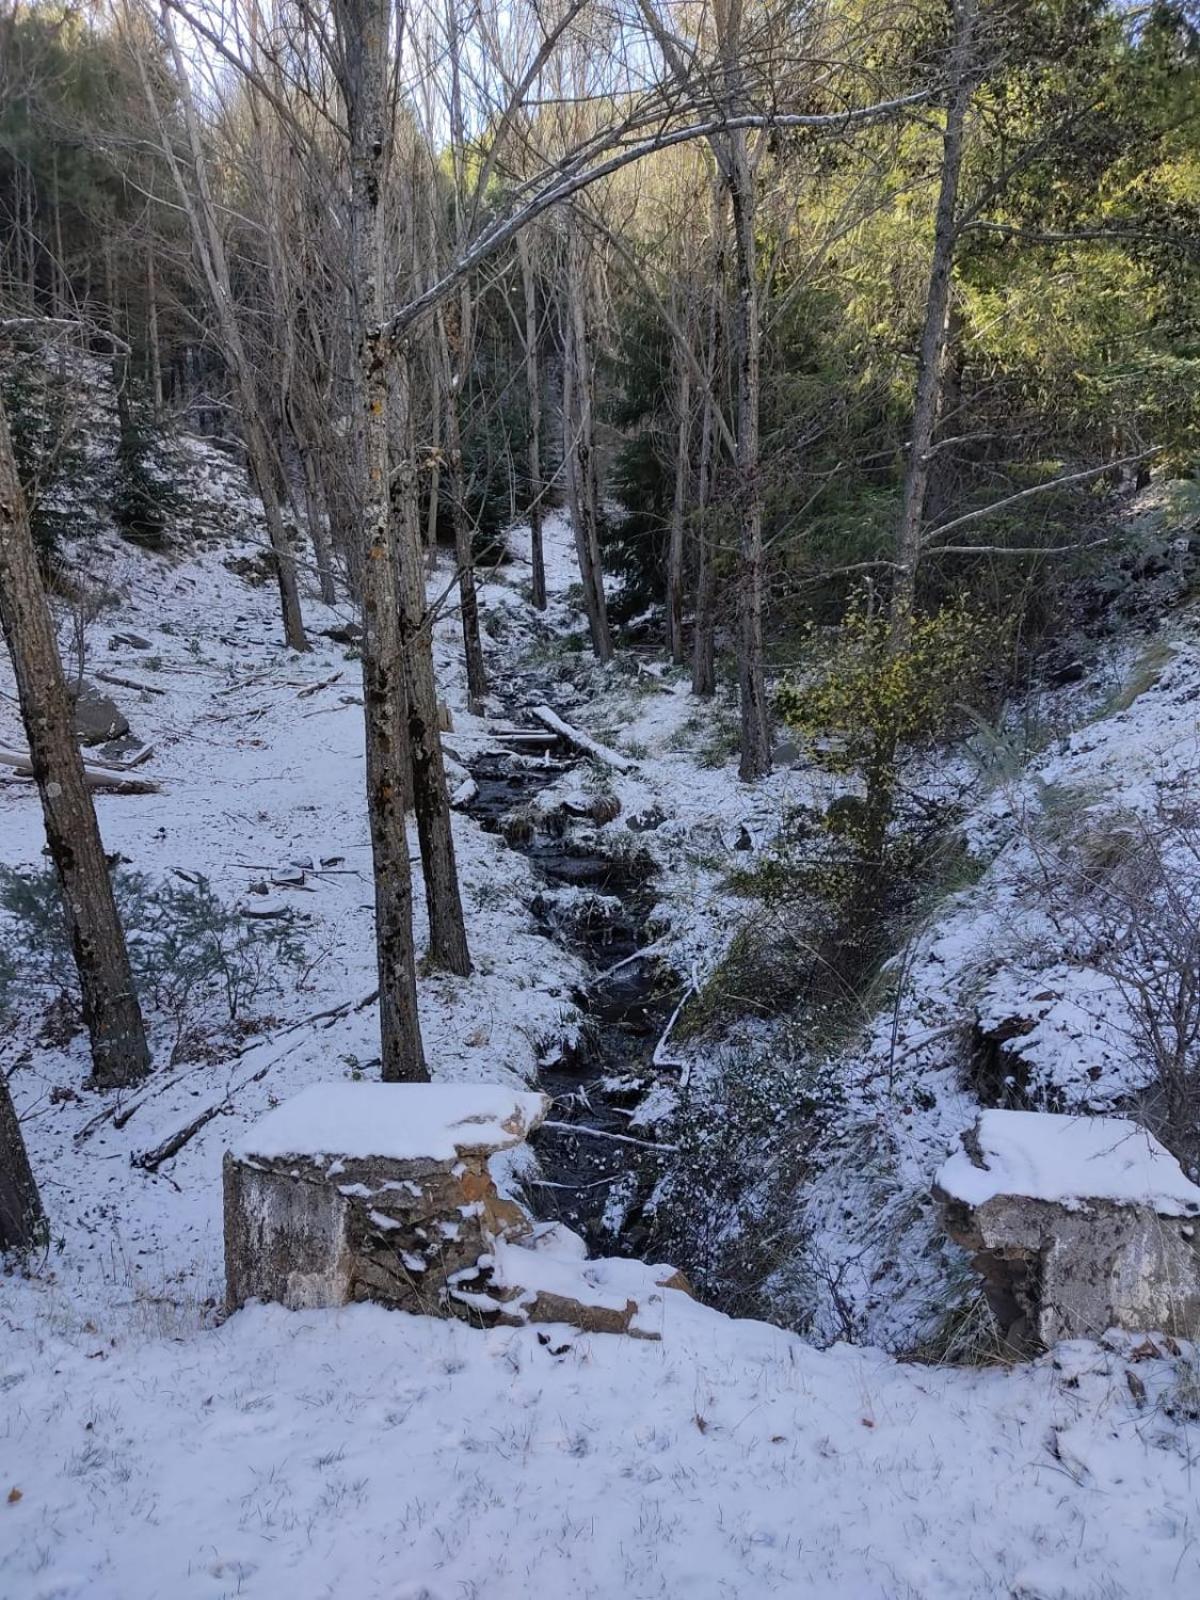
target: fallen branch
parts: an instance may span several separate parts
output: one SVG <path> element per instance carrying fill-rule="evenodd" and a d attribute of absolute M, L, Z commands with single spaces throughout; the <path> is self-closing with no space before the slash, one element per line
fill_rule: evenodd
<path fill-rule="evenodd" d="M 679 1070 L 684 1075 L 682 1082 L 686 1085 L 688 1069 L 688 1063 L 682 1058 L 669 1056 L 665 1053 L 667 1044 L 676 1023 L 686 1003 L 699 989 L 699 983 L 694 968 L 692 980 L 673 1011 L 654 1049 L 651 1060 L 654 1067 Z"/>
<path fill-rule="evenodd" d="M 297 698 L 306 698 L 314 695 L 321 690 L 338 682 L 343 677 L 343 671 L 340 669 L 329 677 L 300 689 Z"/>
<path fill-rule="evenodd" d="M 150 779 L 129 777 L 126 768 L 113 766 L 105 767 L 84 761 L 83 767 L 85 782 L 90 789 L 111 789 L 118 792 L 134 794 L 160 793 L 160 785 Z M 33 768 L 28 752 L 0 748 L 0 766 L 12 769 L 17 775 L 33 777 Z"/>
<path fill-rule="evenodd" d="M 152 695 L 164 695 L 167 691 L 163 688 L 142 683 L 117 674 L 103 671 L 95 671 L 92 675 L 97 681 L 116 686 L 125 688 Z"/>
<path fill-rule="evenodd" d="M 637 762 L 598 742 L 585 733 L 569 725 L 545 705 L 532 708 L 532 715 L 545 726 L 583 753 L 621 773 L 628 773 L 637 770 Z"/>
<path fill-rule="evenodd" d="M 631 1136 L 614 1133 L 581 1125 L 576 1125 L 554 1121 L 543 1121 L 539 1128 L 605 1139 L 665 1153 L 677 1153 L 679 1145 L 660 1143 L 638 1139 Z"/>
<path fill-rule="evenodd" d="M 133 1166 L 149 1172 L 155 1172 L 161 1164 L 175 1155 L 204 1127 L 225 1109 L 231 1100 L 228 1094 L 224 1099 L 207 1107 L 183 1127 L 177 1130 L 150 1150 L 132 1153 L 130 1160 Z M 267 1070 L 265 1066 L 257 1076 L 262 1077 Z"/>
<path fill-rule="evenodd" d="M 639 949 L 616 963 L 596 974 L 589 984 L 588 988 L 594 988 L 625 967 L 660 954 L 666 943 L 665 937 Z"/>

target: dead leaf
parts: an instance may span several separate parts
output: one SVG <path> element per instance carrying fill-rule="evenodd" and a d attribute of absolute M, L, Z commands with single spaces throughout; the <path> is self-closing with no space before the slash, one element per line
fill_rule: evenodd
<path fill-rule="evenodd" d="M 14 1486 L 10 1490 L 7 1496 L 7 1503 L 13 1505 L 19 1502 L 23 1497 L 23 1492 L 19 1488 Z"/>
<path fill-rule="evenodd" d="M 1145 1385 L 1138 1375 L 1131 1369 L 1126 1368 L 1126 1379 L 1132 1398 L 1139 1408 L 1145 1404 L 1146 1398 L 1146 1390 Z"/>
<path fill-rule="evenodd" d="M 1142 1343 L 1137 1346 L 1130 1352 L 1129 1359 L 1135 1362 L 1150 1359 L 1162 1359 L 1162 1353 L 1150 1338 L 1146 1338 Z"/>

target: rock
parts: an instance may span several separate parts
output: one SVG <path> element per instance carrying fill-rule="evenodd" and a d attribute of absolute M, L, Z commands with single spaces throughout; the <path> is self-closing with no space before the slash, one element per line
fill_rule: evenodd
<path fill-rule="evenodd" d="M 552 1231 L 538 1230 L 528 1240 L 517 1243 L 501 1241 L 496 1246 L 487 1293 L 467 1295 L 472 1311 L 492 1311 L 502 1325 L 563 1323 L 589 1333 L 625 1334 L 638 1339 L 660 1340 L 666 1307 L 666 1291 L 692 1294 L 683 1275 L 667 1264 L 650 1265 L 621 1258 L 586 1259 L 586 1248 L 579 1236 L 555 1224 Z"/>
<path fill-rule="evenodd" d="M 591 821 L 597 826 L 601 826 L 613 820 L 620 814 L 621 806 L 619 798 L 610 792 L 591 794 L 584 791 L 574 791 L 564 796 L 560 804 L 561 813 L 568 818 Z"/>
<path fill-rule="evenodd" d="M 90 683 L 84 683 L 74 702 L 74 721 L 76 736 L 80 743 L 86 746 L 97 746 L 130 734 L 130 725 L 113 700 Z"/>
<path fill-rule="evenodd" d="M 665 823 L 667 819 L 666 813 L 657 805 L 653 805 L 638 812 L 631 813 L 626 820 L 626 825 L 631 831 L 638 832 L 654 831 Z"/>
<path fill-rule="evenodd" d="M 125 647 L 137 650 L 148 650 L 152 648 L 151 642 L 141 636 L 131 632 L 122 632 L 112 636 L 109 641 L 109 649 L 117 649 Z"/>
<path fill-rule="evenodd" d="M 1173 1157 L 1144 1129 L 1125 1119 L 991 1109 L 963 1139 L 964 1149 L 941 1168 L 935 1186 L 948 1235 L 970 1251 L 1000 1329 L 1010 1347 L 1023 1355 L 1068 1338 L 1099 1338 L 1110 1328 L 1138 1331 L 1155 1329 L 1187 1339 L 1200 1335 L 1200 1189 L 1188 1180 Z"/>
<path fill-rule="evenodd" d="M 487 1269 L 498 1241 L 529 1235 L 532 1225 L 519 1207 L 499 1197 L 486 1165 L 491 1154 L 517 1145 L 541 1122 L 550 1104 L 546 1096 L 487 1085 L 423 1085 L 344 1082 L 314 1085 L 267 1115 L 225 1156 L 224 1181 L 227 1299 L 231 1310 L 256 1297 L 295 1308 L 336 1306 L 365 1299 L 425 1314 L 451 1314 L 450 1289 L 486 1288 Z"/>
<path fill-rule="evenodd" d="M 334 642 L 350 646 L 356 646 L 361 643 L 363 636 L 363 629 L 358 623 L 348 622 L 323 630 L 323 636 Z"/>
<path fill-rule="evenodd" d="M 772 757 L 773 765 L 777 767 L 793 767 L 800 758 L 800 752 L 798 747 L 792 740 L 783 740 L 776 745 Z"/>

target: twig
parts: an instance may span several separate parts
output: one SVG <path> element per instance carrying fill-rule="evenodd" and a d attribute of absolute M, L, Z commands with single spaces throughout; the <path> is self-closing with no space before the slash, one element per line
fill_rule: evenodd
<path fill-rule="evenodd" d="M 541 1128 L 577 1135 L 582 1135 L 610 1140 L 651 1150 L 669 1153 L 677 1153 L 680 1146 L 641 1140 L 630 1136 L 584 1126 L 546 1120 L 539 1124 Z"/>
<path fill-rule="evenodd" d="M 167 691 L 161 687 L 144 684 L 117 674 L 101 671 L 95 671 L 92 675 L 97 681 L 153 695 L 165 695 Z"/>

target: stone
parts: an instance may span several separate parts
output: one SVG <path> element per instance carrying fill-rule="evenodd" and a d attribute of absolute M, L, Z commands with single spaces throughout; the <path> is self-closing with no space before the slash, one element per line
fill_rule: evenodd
<path fill-rule="evenodd" d="M 363 640 L 363 628 L 355 622 L 346 622 L 337 624 L 322 631 L 324 636 L 334 642 L 356 648 Z"/>
<path fill-rule="evenodd" d="M 1004 1340 L 1014 1352 L 1027 1355 L 1065 1339 L 1101 1337 L 1110 1327 L 1133 1332 L 1155 1330 L 1186 1339 L 1200 1335 L 1200 1192 L 1161 1144 L 1139 1125 L 1122 1118 L 1077 1117 L 1041 1112 L 989 1110 L 963 1138 L 963 1150 L 946 1161 L 934 1185 L 949 1236 L 970 1251 Z"/>
<path fill-rule="evenodd" d="M 261 1119 L 224 1158 L 224 1192 L 227 1301 L 231 1310 L 256 1297 L 295 1308 L 336 1306 L 367 1299 L 415 1312 L 447 1316 L 450 1288 L 484 1281 L 495 1242 L 524 1237 L 532 1226 L 520 1208 L 499 1196 L 487 1166 L 490 1155 L 519 1144 L 547 1113 L 549 1098 L 490 1085 L 343 1083 L 315 1085 Z"/>
<path fill-rule="evenodd" d="M 667 820 L 666 814 L 658 805 L 654 804 L 642 810 L 630 814 L 626 820 L 626 825 L 631 831 L 638 832 L 654 831 L 661 827 Z"/>
<path fill-rule="evenodd" d="M 534 1224 L 518 1204 L 499 1195 L 487 1165 L 490 1157 L 519 1143 L 544 1119 L 549 1097 L 490 1085 L 342 1084 L 315 1085 L 269 1113 L 224 1158 L 224 1189 L 227 1304 L 231 1312 L 255 1297 L 297 1309 L 335 1307 L 365 1299 L 397 1309 L 487 1324 L 566 1323 L 582 1331 L 659 1339 L 672 1295 L 692 1295 L 685 1278 L 672 1267 L 619 1259 L 588 1260 L 584 1240 L 559 1223 Z"/>
<path fill-rule="evenodd" d="M 504 1326 L 562 1323 L 588 1333 L 624 1334 L 639 1339 L 660 1340 L 669 1292 L 692 1296 L 686 1278 L 675 1267 L 620 1258 L 587 1259 L 584 1240 L 560 1224 L 539 1224 L 524 1241 L 498 1241 L 490 1267 L 486 1291 L 451 1291 L 477 1313 L 493 1316 Z"/>
<path fill-rule="evenodd" d="M 151 641 L 135 633 L 126 631 L 113 635 L 109 641 L 109 649 L 116 649 L 126 647 L 141 651 L 152 649 Z"/>
<path fill-rule="evenodd" d="M 77 739 L 85 746 L 97 746 L 130 734 L 130 725 L 113 700 L 90 683 L 84 683 L 74 700 L 74 726 Z"/>

